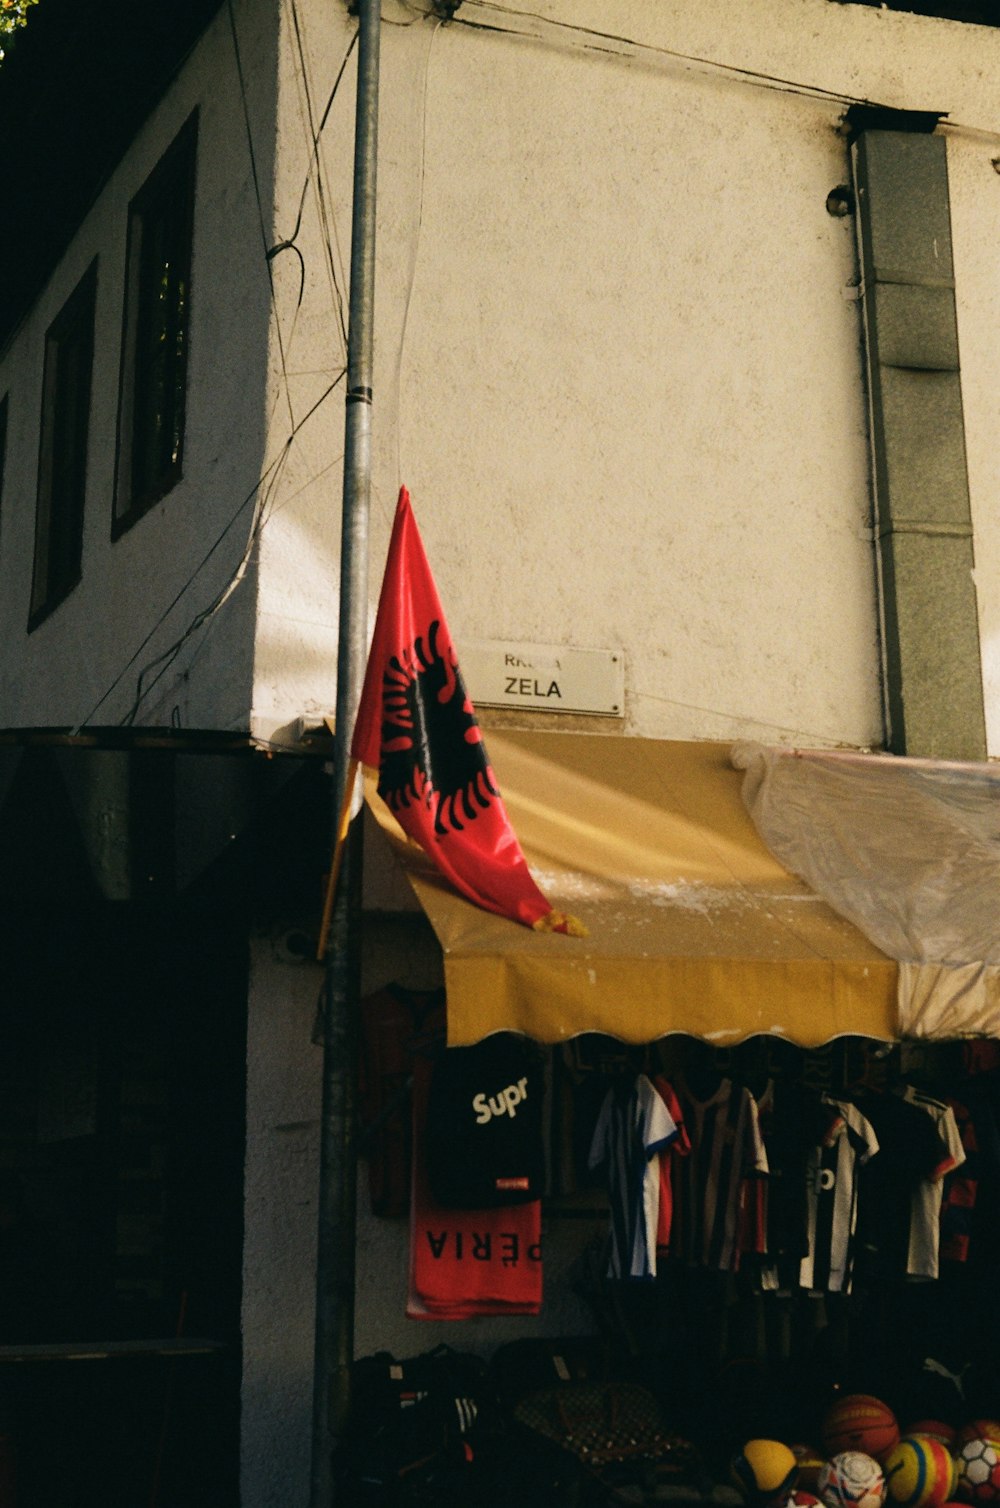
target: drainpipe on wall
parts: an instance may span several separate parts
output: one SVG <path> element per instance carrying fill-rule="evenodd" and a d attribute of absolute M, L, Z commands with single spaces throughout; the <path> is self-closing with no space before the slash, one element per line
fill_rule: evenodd
<path fill-rule="evenodd" d="M 983 760 L 987 754 L 972 522 L 966 459 L 946 143 L 935 131 L 938 115 L 854 107 L 848 113 L 857 204 L 875 497 L 876 553 L 882 623 L 889 749 L 894 753 L 960 761 Z"/>
<path fill-rule="evenodd" d="M 356 1103 L 357 1016 L 360 991 L 360 917 L 361 823 L 353 822 L 346 844 L 327 953 L 323 1019 L 323 1088 L 321 1125 L 313 1412 L 310 1508 L 328 1508 L 336 1500 L 331 1457 L 346 1420 L 354 1343 L 356 1208 Z M 359 17 L 359 33 L 342 516 L 336 729 L 332 826 L 335 837 L 347 780 L 350 736 L 355 720 L 367 656 L 368 534 L 371 469 L 371 432 L 380 0 L 356 0 L 351 9 Z"/>

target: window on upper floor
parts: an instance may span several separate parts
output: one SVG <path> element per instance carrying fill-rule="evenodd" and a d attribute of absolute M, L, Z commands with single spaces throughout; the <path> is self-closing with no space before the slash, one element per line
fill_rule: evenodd
<path fill-rule="evenodd" d="M 192 115 L 129 207 L 123 333 L 118 420 L 117 466 L 112 536 L 117 537 L 169 491 L 182 476 L 186 405 L 187 364 L 190 323 L 191 267 L 197 116 Z"/>
<path fill-rule="evenodd" d="M 95 259 L 47 332 L 45 341 L 33 576 L 28 627 L 30 631 L 64 600 L 80 578 L 93 351 L 97 264 Z"/>

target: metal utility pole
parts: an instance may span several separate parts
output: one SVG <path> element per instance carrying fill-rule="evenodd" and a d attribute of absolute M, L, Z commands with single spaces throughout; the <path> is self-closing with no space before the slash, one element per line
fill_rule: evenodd
<path fill-rule="evenodd" d="M 356 1210 L 356 1071 L 357 1019 L 360 990 L 360 824 L 354 822 L 346 845 L 328 948 L 324 997 L 324 1055 L 320 1163 L 313 1418 L 310 1508 L 329 1508 L 336 1500 L 331 1457 L 346 1420 L 354 1339 Z M 335 837 L 347 780 L 350 739 L 364 675 L 367 643 L 368 539 L 371 463 L 371 433 L 380 0 L 354 0 L 359 30 L 342 517 L 336 732 L 332 829 Z"/>

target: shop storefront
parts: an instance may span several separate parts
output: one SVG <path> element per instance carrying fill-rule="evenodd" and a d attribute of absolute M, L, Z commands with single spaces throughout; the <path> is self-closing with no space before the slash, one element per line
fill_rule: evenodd
<path fill-rule="evenodd" d="M 819 1465 L 849 1446 L 887 1457 L 893 1431 L 1000 1433 L 996 1322 L 990 1301 L 1000 1266 L 1000 1049 L 995 1012 L 996 776 L 987 767 L 730 750 L 729 746 L 492 732 L 489 743 L 511 820 L 548 897 L 585 922 L 587 938 L 540 935 L 483 912 L 453 894 L 400 835 L 374 795 L 369 801 L 441 947 L 443 988 L 414 988 L 404 970 L 363 1002 L 363 1113 L 369 1194 L 376 1219 L 409 1222 L 408 1316 L 414 1320 L 537 1315 L 537 1333 L 498 1343 L 487 1326 L 461 1328 L 463 1359 L 427 1368 L 419 1323 L 409 1352 L 359 1365 L 359 1395 L 384 1432 L 356 1435 L 344 1470 L 366 1472 L 370 1501 L 502 1502 L 496 1462 L 521 1463 L 524 1502 L 737 1501 L 731 1465 L 748 1439 L 763 1437 L 794 1451 L 800 1492 L 816 1492 Z M 417 1425 L 436 1392 L 463 1399 L 467 1423 L 439 1453 Z M 571 1287 L 590 1323 L 570 1337 L 546 1326 L 550 1282 Z M 835 1434 L 831 1408 L 859 1394 L 881 1406 L 883 1433 L 868 1419 L 856 1441 Z M 407 1392 L 406 1467 L 393 1476 L 394 1389 Z M 974 1500 L 973 1484 L 951 1479 L 908 1501 Z M 548 1277 L 549 1242 L 562 1254 Z"/>

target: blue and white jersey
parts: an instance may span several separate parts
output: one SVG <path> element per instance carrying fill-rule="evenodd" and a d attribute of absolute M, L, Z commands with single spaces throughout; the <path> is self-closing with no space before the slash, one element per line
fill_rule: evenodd
<path fill-rule="evenodd" d="M 605 1171 L 611 1210 L 611 1248 L 607 1275 L 611 1278 L 651 1278 L 656 1274 L 656 1236 L 659 1205 L 660 1172 L 657 1157 L 678 1135 L 680 1130 L 648 1077 L 640 1074 L 632 1081 L 611 1088 L 604 1099 L 595 1128 L 589 1156 L 589 1167 Z"/>

